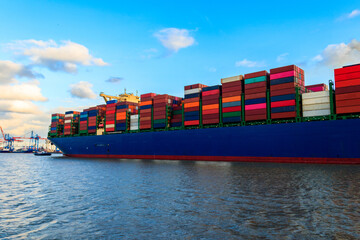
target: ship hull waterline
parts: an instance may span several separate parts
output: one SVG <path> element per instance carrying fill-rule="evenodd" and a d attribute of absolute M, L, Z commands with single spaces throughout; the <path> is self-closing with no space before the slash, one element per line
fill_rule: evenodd
<path fill-rule="evenodd" d="M 316 121 L 297 123 L 227 127 L 148 132 L 113 134 L 94 136 L 88 136 L 49 138 L 65 155 L 70 157 L 91 158 L 145 159 L 164 160 L 224 161 L 233 162 L 266 162 L 334 164 L 360 164 L 360 119 L 347 119 L 342 120 Z"/>

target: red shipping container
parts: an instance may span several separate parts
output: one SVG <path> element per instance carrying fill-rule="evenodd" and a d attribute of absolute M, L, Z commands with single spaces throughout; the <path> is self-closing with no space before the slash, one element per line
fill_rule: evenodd
<path fill-rule="evenodd" d="M 266 76 L 270 74 L 268 72 L 264 70 L 265 71 L 261 71 L 247 74 L 244 75 L 244 79 L 256 78 L 257 77 Z"/>
<path fill-rule="evenodd" d="M 336 109 L 336 113 L 338 114 L 353 113 L 359 113 L 360 111 L 360 106 L 349 106 L 347 107 L 337 107 Z"/>
<path fill-rule="evenodd" d="M 279 119 L 294 118 L 296 117 L 296 112 L 285 112 L 281 113 L 272 113 L 271 116 L 272 119 Z"/>
<path fill-rule="evenodd" d="M 253 121 L 266 120 L 267 118 L 266 114 L 262 114 L 258 115 L 246 115 L 245 118 L 246 121 Z"/>
<path fill-rule="evenodd" d="M 266 92 L 262 92 L 262 93 L 246 94 L 245 95 L 245 100 L 255 99 L 260 98 L 266 98 Z"/>
<path fill-rule="evenodd" d="M 204 96 L 202 99 L 203 101 L 208 100 L 219 99 L 220 95 L 210 95 L 208 96 Z"/>
<path fill-rule="evenodd" d="M 215 99 L 205 100 L 202 101 L 203 106 L 206 105 L 218 104 L 219 102 L 219 98 Z"/>
<path fill-rule="evenodd" d="M 196 97 L 198 98 L 192 98 L 186 99 L 185 98 L 184 103 L 188 103 L 199 102 L 200 100 L 200 98 Z"/>
<path fill-rule="evenodd" d="M 336 69 L 334 70 L 335 76 L 342 75 L 342 74 L 346 74 L 355 72 L 359 72 L 360 70 L 360 64 L 356 64 L 358 65 L 347 66 L 342 68 Z M 336 82 L 336 79 L 335 80 Z"/>
<path fill-rule="evenodd" d="M 336 88 L 336 92 L 335 90 L 336 95 L 339 94 L 352 93 L 356 92 L 360 92 L 360 85 L 356 86 L 352 86 L 339 88 Z"/>
<path fill-rule="evenodd" d="M 203 118 L 202 123 L 206 125 L 207 124 L 218 124 L 219 123 L 219 119 L 204 119 Z"/>
<path fill-rule="evenodd" d="M 359 79 L 355 79 L 342 81 L 336 81 L 335 84 L 336 88 L 346 87 L 353 86 L 359 86 L 360 84 L 360 77 Z"/>
<path fill-rule="evenodd" d="M 233 92 L 223 93 L 222 96 L 223 98 L 236 96 L 240 96 L 243 94 L 239 91 L 235 91 Z"/>
<path fill-rule="evenodd" d="M 213 90 L 202 92 L 202 96 L 215 95 L 219 95 L 220 93 L 219 89 L 214 89 L 216 90 Z"/>
<path fill-rule="evenodd" d="M 219 113 L 219 109 L 217 107 L 217 109 L 203 110 L 202 113 L 203 115 L 210 114 L 218 114 Z"/>
<path fill-rule="evenodd" d="M 213 114 L 205 114 L 203 115 L 203 119 L 214 119 L 219 118 L 219 113 L 215 113 Z"/>
<path fill-rule="evenodd" d="M 265 108 L 263 109 L 247 110 L 245 112 L 245 116 L 258 115 L 265 114 L 267 113 L 267 109 Z"/>
<path fill-rule="evenodd" d="M 340 75 L 335 75 L 335 82 L 350 80 L 355 79 L 360 79 L 360 71 L 356 72 L 348 73 Z"/>
<path fill-rule="evenodd" d="M 222 112 L 226 113 L 224 112 L 230 112 L 241 111 L 241 106 L 238 106 L 234 107 L 227 107 L 222 109 Z"/>
<path fill-rule="evenodd" d="M 360 99 L 355 99 L 339 100 L 337 98 L 336 102 L 336 106 L 337 108 L 340 107 L 357 106 L 360 106 Z"/>
<path fill-rule="evenodd" d="M 336 94 L 336 101 L 343 100 L 352 99 L 356 99 L 360 98 L 360 92 L 356 92 L 354 93 L 338 94 Z"/>
<path fill-rule="evenodd" d="M 192 121 L 185 121 L 184 124 L 185 126 L 198 125 L 199 125 L 199 120 L 194 120 Z"/>
<path fill-rule="evenodd" d="M 224 88 L 229 88 L 237 86 L 242 86 L 242 81 L 233 81 L 235 82 L 224 83 L 222 84 L 222 88 L 226 87 Z"/>
<path fill-rule="evenodd" d="M 291 83 L 286 83 L 275 85 L 270 86 L 270 90 L 272 91 L 276 90 L 280 90 L 292 88 L 295 88 L 296 84 L 293 82 L 289 82 Z"/>
<path fill-rule="evenodd" d="M 271 108 L 280 107 L 291 106 L 295 106 L 295 100 L 285 100 L 287 101 L 271 102 Z"/>
<path fill-rule="evenodd" d="M 296 91 L 295 87 L 290 88 L 277 90 L 275 90 L 271 89 L 270 91 L 270 95 L 273 96 L 278 96 L 282 95 L 295 94 L 296 92 Z"/>
<path fill-rule="evenodd" d="M 198 111 L 200 110 L 200 107 L 192 107 L 184 109 L 186 113 L 187 112 Z"/>
<path fill-rule="evenodd" d="M 223 86 L 222 89 L 222 91 L 223 93 L 237 91 L 242 91 L 242 87 L 241 86 L 227 87 Z"/>
<path fill-rule="evenodd" d="M 245 84 L 245 93 L 247 93 L 247 90 L 257 88 L 264 88 L 266 92 L 267 82 L 256 82 L 258 83 Z"/>
<path fill-rule="evenodd" d="M 262 93 L 266 93 L 266 89 L 265 87 L 261 87 L 259 88 L 247 89 L 245 93 L 248 94 Z"/>
<path fill-rule="evenodd" d="M 145 110 L 140 110 L 140 114 L 146 113 L 150 113 L 153 111 L 150 109 L 143 109 Z"/>

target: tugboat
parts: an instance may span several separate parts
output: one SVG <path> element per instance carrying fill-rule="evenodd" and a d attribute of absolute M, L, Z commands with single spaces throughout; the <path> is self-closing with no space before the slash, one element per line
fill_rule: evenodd
<path fill-rule="evenodd" d="M 37 156 L 51 156 L 51 153 L 50 152 L 42 151 L 40 152 L 35 152 L 34 155 Z"/>

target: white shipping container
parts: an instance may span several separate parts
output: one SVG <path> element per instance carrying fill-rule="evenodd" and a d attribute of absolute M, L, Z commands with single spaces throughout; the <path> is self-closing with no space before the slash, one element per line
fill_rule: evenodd
<path fill-rule="evenodd" d="M 71 120 L 66 120 L 63 122 L 67 123 L 71 123 Z"/>
<path fill-rule="evenodd" d="M 106 128 L 114 128 L 115 126 L 115 124 L 106 124 Z"/>
<path fill-rule="evenodd" d="M 315 98 L 328 97 L 329 99 L 329 91 L 319 91 L 321 92 L 316 92 L 304 93 L 303 92 L 302 97 L 303 101 L 305 99 L 311 99 Z"/>
<path fill-rule="evenodd" d="M 138 125 L 137 121 L 136 123 L 131 123 L 130 126 L 138 126 Z"/>
<path fill-rule="evenodd" d="M 303 111 L 303 117 L 308 117 L 323 116 L 330 115 L 330 109 L 326 109 L 328 110 L 321 110 L 307 111 Z"/>
<path fill-rule="evenodd" d="M 303 111 L 307 111 L 320 110 L 330 110 L 330 103 L 325 103 L 323 104 L 315 104 L 307 105 L 303 105 Z"/>
<path fill-rule="evenodd" d="M 130 130 L 139 130 L 139 127 L 134 127 L 130 126 Z"/>
<path fill-rule="evenodd" d="M 199 93 L 201 92 L 201 88 L 197 88 L 193 89 L 187 90 L 184 91 L 184 95 L 192 94 Z"/>
<path fill-rule="evenodd" d="M 131 120 L 136 119 L 138 119 L 138 115 L 139 117 L 138 113 L 137 115 L 131 115 L 130 118 Z"/>
<path fill-rule="evenodd" d="M 305 99 L 303 99 L 303 105 L 307 105 L 318 104 L 330 103 L 330 99 L 327 97 L 321 97 L 321 98 Z"/>
<path fill-rule="evenodd" d="M 235 81 L 243 80 L 243 76 L 241 75 L 237 75 L 239 76 L 235 76 L 226 78 L 222 78 L 221 81 L 222 85 L 224 83 L 234 82 Z"/>
<path fill-rule="evenodd" d="M 67 114 L 66 113 L 65 118 L 68 117 L 73 117 L 73 114 Z"/>

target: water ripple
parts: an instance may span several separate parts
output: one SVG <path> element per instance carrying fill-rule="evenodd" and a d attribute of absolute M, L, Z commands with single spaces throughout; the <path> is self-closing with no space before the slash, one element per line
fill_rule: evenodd
<path fill-rule="evenodd" d="M 360 170 L 358 166 L 293 165 L 284 164 L 193 162 L 133 160 L 92 160 L 57 157 L 40 158 L 24 154 L 1 154 L 0 162 L 0 239 L 146 239 L 150 238 L 163 239 L 330 239 L 360 239 L 360 233 Z"/>

